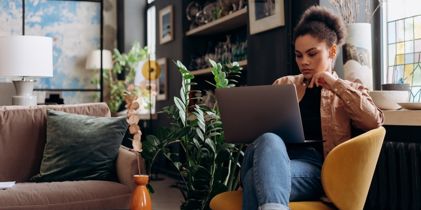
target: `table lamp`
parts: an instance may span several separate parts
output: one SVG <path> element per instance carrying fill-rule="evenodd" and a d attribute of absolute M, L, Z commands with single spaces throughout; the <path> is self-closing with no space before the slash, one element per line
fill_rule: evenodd
<path fill-rule="evenodd" d="M 85 68 L 89 70 L 99 70 L 101 67 L 101 63 L 100 52 L 101 50 L 95 50 L 91 52 L 87 58 Z M 102 50 L 102 68 L 105 70 L 109 70 L 112 69 L 113 65 L 112 64 L 112 56 L 110 51 L 108 50 Z"/>
<path fill-rule="evenodd" d="M 53 77 L 53 55 L 52 38 L 39 36 L 28 36 L 0 36 L 0 76 L 9 77 L 21 77 L 22 79 L 13 81 L 16 91 L 16 95 L 12 97 L 12 105 L 36 105 L 37 100 L 33 93 L 33 88 L 35 80 L 27 78 L 29 77 Z"/>

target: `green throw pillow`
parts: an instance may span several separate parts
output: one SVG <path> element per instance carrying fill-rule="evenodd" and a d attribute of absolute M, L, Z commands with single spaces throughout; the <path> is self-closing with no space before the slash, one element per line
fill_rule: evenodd
<path fill-rule="evenodd" d="M 40 169 L 40 173 L 31 178 L 32 181 L 39 182 L 82 180 L 115 180 L 115 161 L 117 157 L 120 145 L 124 137 L 128 125 L 125 118 L 98 117 L 74 114 L 57 111 L 47 110 L 47 137 Z"/>

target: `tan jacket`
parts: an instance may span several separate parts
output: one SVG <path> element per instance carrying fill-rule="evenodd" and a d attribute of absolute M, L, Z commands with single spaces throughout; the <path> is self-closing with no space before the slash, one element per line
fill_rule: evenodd
<path fill-rule="evenodd" d="M 369 96 L 366 88 L 360 84 L 340 79 L 339 78 L 332 88 L 334 90 L 330 90 L 323 88 L 321 91 L 321 99 L 320 104 L 322 136 L 324 141 L 324 155 L 326 156 L 334 147 L 351 138 L 351 126 L 367 131 L 378 127 L 382 125 L 384 121 L 384 117 L 383 113 L 374 103 L 370 96 Z M 287 76 L 278 79 L 279 84 L 294 84 L 296 88 L 297 92 L 298 101 L 301 101 L 306 91 L 306 86 L 303 81 L 305 76 L 301 75 Z M 335 72 L 333 74 L 337 79 L 338 77 Z"/>

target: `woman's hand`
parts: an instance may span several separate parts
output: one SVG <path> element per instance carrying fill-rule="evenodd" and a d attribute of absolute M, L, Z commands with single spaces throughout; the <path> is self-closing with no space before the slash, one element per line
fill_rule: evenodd
<path fill-rule="evenodd" d="M 333 77 L 332 73 L 331 73 L 327 71 L 322 71 L 324 72 L 319 72 L 313 75 L 309 85 L 308 88 L 313 88 L 315 84 L 316 87 L 322 86 L 324 88 L 331 90 L 333 85 L 337 80 L 335 77 Z"/>

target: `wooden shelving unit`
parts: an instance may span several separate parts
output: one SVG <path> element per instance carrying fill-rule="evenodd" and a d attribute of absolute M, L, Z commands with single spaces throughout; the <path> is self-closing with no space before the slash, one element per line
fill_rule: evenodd
<path fill-rule="evenodd" d="M 195 75 L 202 75 L 211 73 L 211 68 L 207 68 L 203 69 L 200 69 L 191 71 L 192 74 Z M 247 60 L 241 60 L 243 61 L 238 61 L 239 65 L 242 67 L 247 66 Z"/>
<path fill-rule="evenodd" d="M 218 19 L 206 24 L 190 30 L 186 32 L 186 36 L 202 35 L 206 35 L 213 34 L 226 31 L 240 27 L 246 25 L 248 16 L 247 15 L 247 8 L 244 8 Z"/>

